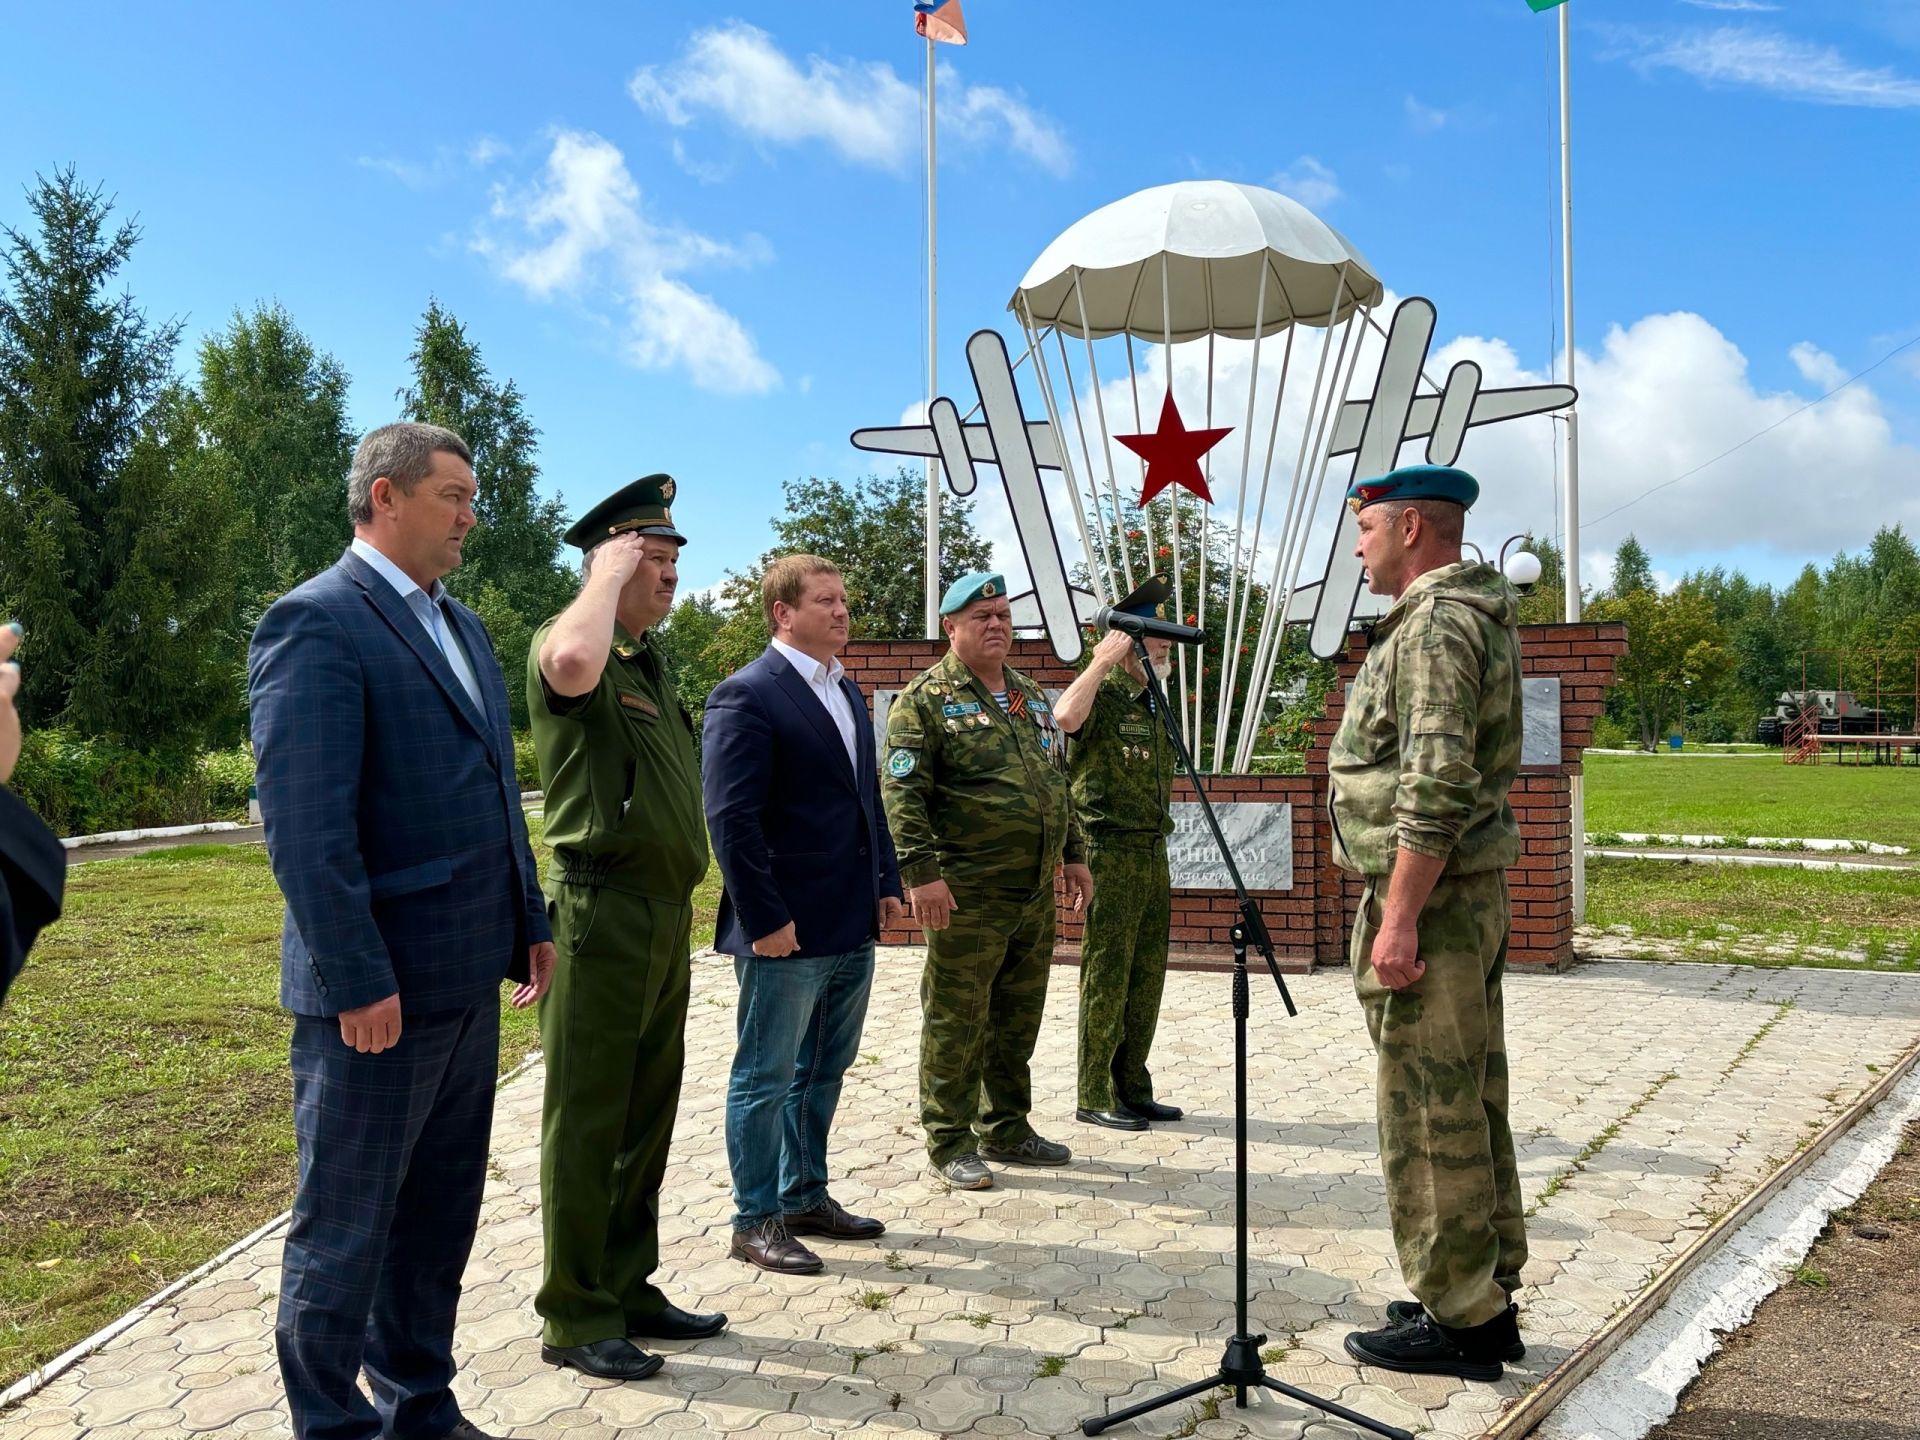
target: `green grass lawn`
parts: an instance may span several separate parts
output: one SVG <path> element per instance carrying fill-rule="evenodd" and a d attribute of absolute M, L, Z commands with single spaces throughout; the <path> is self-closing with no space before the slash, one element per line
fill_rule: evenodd
<path fill-rule="evenodd" d="M 1710 833 L 1791 838 L 1841 838 L 1903 845 L 1920 852 L 1920 767 L 1787 766 L 1774 751 L 1757 758 L 1688 759 L 1681 755 L 1624 756 L 1591 754 L 1586 761 L 1586 829 L 1590 832 Z"/>
<path fill-rule="evenodd" d="M 288 1053 L 290 1021 L 277 1004 L 281 902 L 262 848 L 204 845 L 85 865 L 70 872 L 65 917 L 43 935 L 0 1020 L 0 1386 L 73 1344 L 286 1208 L 295 1182 Z M 503 1008 L 501 1068 L 511 1067 L 539 1045 L 535 1014 Z M 719 886 L 716 872 L 696 891 L 695 943 L 710 939 Z"/>
<path fill-rule="evenodd" d="M 1788 945 L 1864 950 L 1869 964 L 1920 971 L 1920 871 L 1846 872 L 1633 860 L 1591 859 L 1588 865 L 1588 924 L 1601 927 L 1628 926 L 1636 935 L 1687 942 L 1727 940 L 1732 932 Z M 1723 961 L 1732 957 L 1701 947 L 1698 958 Z M 1825 963 L 1817 957 L 1796 954 L 1788 963 Z"/>

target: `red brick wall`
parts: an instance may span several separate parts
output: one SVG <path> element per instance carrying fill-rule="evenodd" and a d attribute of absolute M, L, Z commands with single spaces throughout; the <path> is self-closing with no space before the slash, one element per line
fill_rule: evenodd
<path fill-rule="evenodd" d="M 1511 797 L 1522 830 L 1523 855 L 1510 874 L 1514 920 L 1510 959 L 1519 965 L 1558 966 L 1572 955 L 1572 881 L 1571 784 L 1626 641 L 1623 625 L 1533 625 L 1521 628 L 1524 672 L 1530 676 L 1557 676 L 1562 682 L 1562 751 L 1560 764 L 1523 769 Z M 1349 920 L 1361 885 L 1332 866 L 1326 814 L 1326 752 L 1344 711 L 1344 688 L 1365 656 L 1366 637 L 1355 634 L 1314 734 L 1305 776 L 1206 776 L 1207 793 L 1216 803 L 1269 801 L 1294 805 L 1294 888 L 1254 894 L 1284 967 L 1297 971 L 1315 963 L 1344 964 Z M 1175 892 L 1171 951 L 1176 966 L 1213 968 L 1227 963 L 1235 904 L 1230 892 Z M 944 641 L 856 641 L 841 659 L 863 691 L 899 688 L 944 653 Z M 1076 672 L 1055 659 L 1042 641 L 1020 641 L 1009 662 L 1047 687 L 1065 688 Z M 1060 961 L 1077 961 L 1082 921 L 1063 906 L 1058 913 Z M 888 944 L 918 944 L 918 929 L 899 929 L 883 937 Z M 1177 782 L 1175 800 L 1192 800 L 1190 781 Z"/>
<path fill-rule="evenodd" d="M 1523 769 L 1510 794 L 1521 830 L 1522 856 L 1509 873 L 1513 918 L 1510 963 L 1557 968 L 1571 959 L 1573 930 L 1571 780 L 1581 772 L 1581 753 L 1588 744 L 1618 657 L 1626 652 L 1626 632 L 1622 623 L 1597 625 L 1540 625 L 1521 628 L 1523 672 L 1530 677 L 1555 677 L 1561 681 L 1561 762 L 1556 766 L 1531 766 Z M 1349 917 L 1360 896 L 1361 881 L 1334 868 L 1329 861 L 1321 874 L 1321 961 L 1344 962 Z M 1322 720 L 1317 721 L 1308 766 L 1324 788 L 1327 749 L 1343 713 L 1345 687 L 1358 669 L 1367 648 L 1365 635 L 1354 634 Z"/>

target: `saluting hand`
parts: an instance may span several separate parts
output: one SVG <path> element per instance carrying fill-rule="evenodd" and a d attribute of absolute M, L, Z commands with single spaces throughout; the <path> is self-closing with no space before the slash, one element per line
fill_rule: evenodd
<path fill-rule="evenodd" d="M 594 549 L 592 579 L 599 579 L 604 575 L 615 588 L 623 587 L 636 571 L 643 557 L 645 538 L 636 532 L 630 531 L 609 539 Z"/>
<path fill-rule="evenodd" d="M 549 989 L 557 961 L 557 950 L 553 941 L 535 943 L 529 947 L 529 981 L 517 986 L 511 997 L 511 1005 L 517 1009 L 525 1009 L 537 1003 Z"/>
<path fill-rule="evenodd" d="M 361 1053 L 378 1054 L 397 1045 L 402 1033 L 402 1016 L 398 992 L 372 1004 L 341 1012 L 338 1016 L 343 1044 Z"/>
<path fill-rule="evenodd" d="M 795 953 L 799 949 L 795 923 L 790 920 L 785 926 L 752 942 L 754 955 L 769 958 L 781 958 Z"/>
<path fill-rule="evenodd" d="M 1072 900 L 1072 910 L 1077 914 L 1090 904 L 1094 889 L 1094 881 L 1089 867 L 1080 863 L 1068 863 L 1063 866 L 1063 877 Z"/>
<path fill-rule="evenodd" d="M 915 916 L 922 927 L 928 930 L 943 930 L 949 925 L 951 916 L 958 908 L 950 889 L 942 878 L 924 885 L 912 887 L 909 891 L 908 898 Z"/>

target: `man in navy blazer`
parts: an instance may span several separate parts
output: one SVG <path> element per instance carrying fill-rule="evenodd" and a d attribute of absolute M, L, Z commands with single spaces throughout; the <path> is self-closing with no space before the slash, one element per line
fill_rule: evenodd
<path fill-rule="evenodd" d="M 532 1005 L 549 983 L 555 952 L 521 807 L 504 679 L 476 615 L 447 595 L 439 579 L 456 567 L 474 518 L 471 452 L 458 435 L 436 426 L 403 423 L 372 430 L 357 447 L 347 488 L 355 539 L 338 563 L 274 603 L 255 630 L 248 664 L 256 778 L 271 867 L 285 897 L 281 1001 L 294 1016 L 292 1055 L 299 1182 L 286 1246 L 275 1337 L 296 1440 L 487 1440 L 459 1411 L 450 1388 L 456 1307 L 481 1201 L 497 1071 L 500 982 L 516 978 L 515 1006 Z M 355 1385 L 364 1367 L 374 1403 Z"/>
<path fill-rule="evenodd" d="M 857 1054 L 873 973 L 873 945 L 879 930 L 904 916 L 896 855 L 878 795 L 875 741 L 864 698 L 836 659 L 850 635 L 843 580 L 833 563 L 807 554 L 775 560 L 762 578 L 763 606 L 773 641 L 763 655 L 717 686 L 706 701 L 703 732 L 703 794 L 712 848 L 724 879 L 714 947 L 735 957 L 738 981 L 737 1048 L 729 1085 L 726 1136 L 736 1206 L 730 1254 L 772 1272 L 801 1274 L 821 1271 L 823 1263 L 797 1235 L 868 1240 L 885 1232 L 881 1221 L 849 1214 L 829 1193 L 825 1146 L 846 1070 Z"/>

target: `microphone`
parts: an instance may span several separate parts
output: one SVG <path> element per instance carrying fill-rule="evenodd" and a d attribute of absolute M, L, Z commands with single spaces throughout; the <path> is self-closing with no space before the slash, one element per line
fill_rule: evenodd
<path fill-rule="evenodd" d="M 1094 613 L 1093 624 L 1095 629 L 1117 631 L 1144 639 L 1161 639 L 1175 644 L 1200 645 L 1205 643 L 1206 636 L 1202 629 L 1122 611 L 1110 606 L 1103 606 Z"/>

